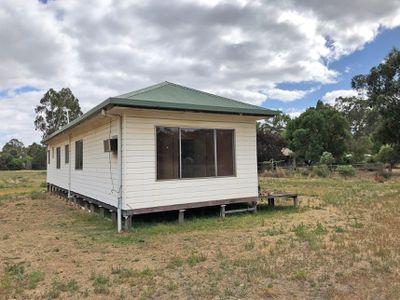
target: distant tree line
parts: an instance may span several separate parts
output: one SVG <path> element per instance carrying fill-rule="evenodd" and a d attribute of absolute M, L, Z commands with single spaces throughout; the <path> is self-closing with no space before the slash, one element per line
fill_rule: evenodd
<path fill-rule="evenodd" d="M 257 129 L 258 159 L 259 163 L 268 160 L 283 160 L 282 147 L 288 147 L 292 152 L 291 156 L 299 161 L 304 161 L 317 163 L 332 155 L 332 163 L 362 163 L 368 161 L 377 161 L 388 164 L 390 168 L 400 161 L 400 51 L 394 48 L 379 65 L 372 68 L 368 74 L 354 76 L 351 83 L 353 89 L 359 93 L 357 97 L 340 97 L 336 99 L 334 107 L 319 100 L 315 107 L 311 107 L 299 116 L 292 119 L 284 115 L 279 115 L 272 119 L 259 124 Z"/>
<path fill-rule="evenodd" d="M 17 139 L 12 139 L 4 145 L 0 154 L 0 170 L 11 170 L 32 169 L 37 170 L 46 169 L 46 147 L 36 143 L 32 143 L 30 146 L 25 147 L 23 143 Z"/>

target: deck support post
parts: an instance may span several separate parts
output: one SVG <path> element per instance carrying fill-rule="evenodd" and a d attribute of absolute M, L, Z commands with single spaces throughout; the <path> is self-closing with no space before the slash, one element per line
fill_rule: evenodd
<path fill-rule="evenodd" d="M 105 211 L 103 207 L 101 206 L 99 206 L 99 213 L 100 217 L 103 217 L 104 219 L 105 215 Z"/>
<path fill-rule="evenodd" d="M 257 202 L 252 202 L 252 210 L 253 208 L 252 213 L 255 214 L 257 213 Z"/>
<path fill-rule="evenodd" d="M 126 215 L 128 216 L 124 216 L 125 220 L 124 225 L 124 230 L 126 231 L 130 231 L 132 227 L 132 216 L 130 215 Z"/>
<path fill-rule="evenodd" d="M 184 222 L 184 215 L 185 209 L 181 209 L 180 211 L 179 209 L 178 222 L 179 224 L 183 224 Z"/>
<path fill-rule="evenodd" d="M 95 209 L 94 203 L 90 203 L 89 205 L 89 209 L 92 213 L 96 210 Z"/>
<path fill-rule="evenodd" d="M 226 205 L 221 205 L 220 208 L 220 216 L 223 218 L 225 218 L 225 215 Z"/>
<path fill-rule="evenodd" d="M 117 225 L 117 212 L 112 210 L 110 210 L 111 214 L 112 222 L 113 225 Z"/>
<path fill-rule="evenodd" d="M 86 211 L 87 210 L 89 209 L 88 204 L 88 202 L 86 201 L 84 201 L 83 205 Z"/>
<path fill-rule="evenodd" d="M 293 198 L 294 202 L 294 207 L 298 208 L 299 206 L 299 200 L 297 196 Z"/>

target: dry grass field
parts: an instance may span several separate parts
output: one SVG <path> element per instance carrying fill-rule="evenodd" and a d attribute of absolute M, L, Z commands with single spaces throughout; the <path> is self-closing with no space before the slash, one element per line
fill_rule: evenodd
<path fill-rule="evenodd" d="M 218 218 L 218 210 L 198 210 L 182 225 L 177 224 L 175 215 L 156 215 L 156 221 L 149 221 L 144 217 L 135 220 L 133 232 L 117 234 L 109 221 L 72 206 L 61 199 L 44 193 L 45 172 L 0 172 L 0 299 L 41 299 L 45 298 L 76 299 L 137 299 L 266 299 L 398 299 L 400 294 L 400 180 L 395 177 L 383 183 L 375 182 L 372 175 L 359 175 L 351 179 L 334 178 L 259 178 L 262 187 L 271 191 L 285 191 L 298 192 L 301 196 L 299 209 L 291 208 L 291 202 L 283 200 L 273 209 L 261 204 L 256 215 L 244 214 Z"/>

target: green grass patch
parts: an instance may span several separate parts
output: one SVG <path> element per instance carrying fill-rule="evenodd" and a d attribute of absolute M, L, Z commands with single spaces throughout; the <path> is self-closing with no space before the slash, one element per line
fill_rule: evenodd
<path fill-rule="evenodd" d="M 184 260 L 182 258 L 178 257 L 173 257 L 170 261 L 167 266 L 167 268 L 173 269 L 178 268 L 184 265 Z"/>
<path fill-rule="evenodd" d="M 97 294 L 103 294 L 108 295 L 110 292 L 109 286 L 110 284 L 110 280 L 108 276 L 101 274 L 92 274 L 91 278 L 94 289 L 94 292 Z"/>
<path fill-rule="evenodd" d="M 292 281 L 293 280 L 303 281 L 306 280 L 306 272 L 303 270 L 299 270 L 295 272 L 294 272 L 291 277 Z"/>
<path fill-rule="evenodd" d="M 204 254 L 200 253 L 192 253 L 192 255 L 187 258 L 187 263 L 192 267 L 198 264 L 207 260 L 207 258 Z"/>
<path fill-rule="evenodd" d="M 73 279 L 66 281 L 65 281 L 61 279 L 54 279 L 52 283 L 52 285 L 51 290 L 47 293 L 48 298 L 54 299 L 59 297 L 60 296 L 62 292 L 68 292 L 72 294 L 78 291 L 79 287 L 77 281 Z"/>
<path fill-rule="evenodd" d="M 300 225 L 294 227 L 292 231 L 293 231 L 296 237 L 299 241 L 308 243 L 309 247 L 313 250 L 318 250 L 320 247 L 319 239 L 315 229 L 313 230 L 308 230 L 304 224 L 300 224 Z"/>
<path fill-rule="evenodd" d="M 28 274 L 28 288 L 30 289 L 34 289 L 38 286 L 39 282 L 43 281 L 45 277 L 45 273 L 40 271 L 34 271 Z"/>

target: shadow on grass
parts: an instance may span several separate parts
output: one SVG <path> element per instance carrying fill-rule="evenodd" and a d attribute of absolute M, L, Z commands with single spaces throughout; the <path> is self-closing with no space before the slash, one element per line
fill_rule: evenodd
<path fill-rule="evenodd" d="M 133 217 L 133 227 L 131 231 L 120 234 L 117 233 L 109 218 L 101 218 L 95 214 L 76 214 L 72 226 L 77 231 L 94 241 L 118 244 L 143 243 L 156 236 L 181 233 L 201 233 L 221 230 L 244 229 L 256 225 L 264 224 L 265 219 L 275 218 L 284 215 L 302 212 L 305 209 L 299 209 L 292 206 L 276 206 L 272 208 L 264 204 L 258 205 L 258 214 L 245 213 L 230 215 L 222 219 L 219 215 L 219 207 L 210 207 L 185 210 L 185 224 L 179 225 L 177 221 L 178 217 L 178 212 L 176 211 L 138 215 Z M 231 205 L 228 209 L 238 208 L 242 208 L 244 205 Z"/>

